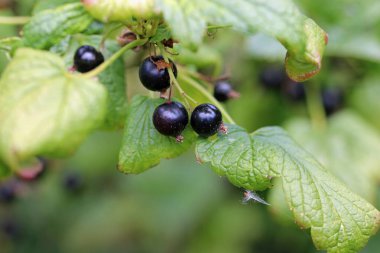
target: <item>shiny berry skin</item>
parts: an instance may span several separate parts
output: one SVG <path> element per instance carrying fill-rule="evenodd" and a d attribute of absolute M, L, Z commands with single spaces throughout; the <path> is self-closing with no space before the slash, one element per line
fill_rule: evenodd
<path fill-rule="evenodd" d="M 152 56 L 146 58 L 142 63 L 139 70 L 139 77 L 141 82 L 147 90 L 156 91 L 164 91 L 170 87 L 170 75 L 163 57 L 161 56 Z M 177 69 L 175 64 L 169 59 L 170 64 L 171 64 L 174 76 L 177 77 Z"/>
<path fill-rule="evenodd" d="M 175 137 L 180 141 L 181 134 L 184 129 L 188 123 L 189 119 L 188 113 L 186 109 L 182 104 L 178 102 L 171 101 L 162 104 L 157 107 L 154 112 L 152 117 L 153 123 L 158 132 L 164 135 L 169 136 Z"/>
<path fill-rule="evenodd" d="M 216 134 L 219 129 L 222 125 L 222 115 L 219 109 L 215 106 L 211 104 L 201 104 L 196 107 L 192 113 L 190 122 L 192 127 L 194 131 L 202 137 L 208 137 Z"/>
<path fill-rule="evenodd" d="M 104 58 L 101 52 L 97 51 L 94 47 L 87 45 L 85 45 L 78 48 L 74 56 L 74 66 L 77 71 L 83 73 L 88 72 L 92 70 L 104 62 Z"/>
<path fill-rule="evenodd" d="M 218 101 L 223 102 L 227 101 L 230 97 L 231 92 L 233 92 L 233 88 L 232 88 L 231 84 L 225 81 L 221 81 L 217 83 L 216 84 L 214 88 L 214 96 Z"/>

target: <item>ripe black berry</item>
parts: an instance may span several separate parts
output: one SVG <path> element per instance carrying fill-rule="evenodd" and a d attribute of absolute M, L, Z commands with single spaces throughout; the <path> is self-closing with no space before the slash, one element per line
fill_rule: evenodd
<path fill-rule="evenodd" d="M 83 73 L 90 71 L 98 66 L 104 62 L 104 58 L 101 52 L 97 51 L 94 47 L 87 45 L 85 45 L 78 48 L 74 56 L 74 66 L 77 71 Z"/>
<path fill-rule="evenodd" d="M 188 113 L 185 107 L 181 103 L 170 101 L 172 102 L 167 102 L 160 105 L 156 108 L 153 114 L 153 123 L 158 132 L 164 135 L 176 137 L 178 141 L 182 140 L 181 132 L 182 133 L 188 123 L 189 118 Z"/>
<path fill-rule="evenodd" d="M 191 125 L 194 131 L 203 137 L 208 137 L 214 135 L 222 125 L 222 115 L 219 109 L 215 106 L 211 104 L 202 104 L 197 106 L 192 113 L 191 118 Z"/>
<path fill-rule="evenodd" d="M 340 109 L 343 103 L 343 95 L 341 90 L 336 88 L 329 88 L 322 91 L 322 100 L 324 109 L 327 116 L 328 116 Z"/>
<path fill-rule="evenodd" d="M 231 98 L 235 98 L 239 97 L 239 93 L 238 93 L 235 91 L 233 89 L 230 83 L 226 81 L 221 81 L 217 82 L 214 88 L 214 96 L 218 101 L 223 102 L 224 102 Z"/>
<path fill-rule="evenodd" d="M 263 86 L 264 88 L 271 89 L 277 89 L 277 90 L 281 89 L 282 84 L 287 80 L 287 76 L 283 68 L 274 67 L 270 66 L 272 67 L 268 67 L 261 71 L 259 75 L 259 80 Z"/>
<path fill-rule="evenodd" d="M 168 70 L 168 67 L 172 68 L 175 77 L 177 77 L 177 69 L 175 64 L 170 60 L 170 65 L 163 60 L 165 59 L 161 56 L 152 56 L 146 58 L 142 63 L 139 70 L 139 75 L 141 83 L 149 90 L 156 91 L 164 91 L 170 87 L 170 78 Z"/>

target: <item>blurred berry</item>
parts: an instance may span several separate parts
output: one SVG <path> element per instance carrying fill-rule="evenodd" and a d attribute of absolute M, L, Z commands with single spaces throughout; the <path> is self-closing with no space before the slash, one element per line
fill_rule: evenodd
<path fill-rule="evenodd" d="M 78 173 L 74 172 L 69 172 L 65 174 L 63 180 L 63 186 L 67 191 L 75 193 L 80 192 L 83 188 L 83 180 L 82 176 Z"/>
<path fill-rule="evenodd" d="M 343 93 L 341 89 L 335 88 L 327 88 L 322 91 L 322 101 L 325 112 L 327 116 L 329 116 L 337 111 L 342 107 L 343 101 Z"/>
<path fill-rule="evenodd" d="M 284 86 L 284 91 L 286 96 L 291 100 L 297 102 L 304 101 L 306 97 L 306 93 L 305 89 L 304 84 L 289 80 Z"/>
<path fill-rule="evenodd" d="M 269 89 L 275 89 L 280 90 L 282 85 L 288 79 L 286 74 L 283 68 L 275 67 L 271 66 L 264 69 L 263 69 L 259 75 L 259 80 L 263 87 Z"/>

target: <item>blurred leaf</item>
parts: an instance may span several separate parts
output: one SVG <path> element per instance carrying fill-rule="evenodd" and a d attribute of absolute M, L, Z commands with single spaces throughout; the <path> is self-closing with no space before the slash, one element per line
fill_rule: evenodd
<path fill-rule="evenodd" d="M 142 172 L 158 164 L 162 158 L 173 158 L 179 156 L 191 147 L 195 139 L 195 135 L 193 131 L 187 128 L 183 133 L 184 139 L 183 143 L 179 143 L 172 137 L 168 137 L 161 134 L 155 129 L 152 120 L 153 113 L 156 107 L 165 101 L 161 99 L 152 99 L 142 96 L 135 96 L 128 108 L 127 116 L 119 159 L 119 163 L 118 167 L 121 172 L 137 174 Z"/>
<path fill-rule="evenodd" d="M 238 126 L 228 125 L 230 133 L 211 139 L 198 140 L 196 147 L 196 154 L 200 161 L 207 163 L 220 175 L 224 175 L 236 186 L 252 190 L 263 190 L 271 186 L 271 177 L 281 177 L 286 198 L 290 209 L 294 214 L 297 224 L 302 228 L 311 228 L 311 234 L 316 248 L 330 252 L 356 252 L 365 246 L 370 236 L 375 234 L 380 224 L 380 212 L 363 199 L 349 190 L 325 170 L 319 163 L 314 160 L 310 154 L 298 146 L 282 129 L 273 127 L 263 128 L 251 134 Z"/>
<path fill-rule="evenodd" d="M 30 22 L 24 26 L 24 42 L 25 46 L 40 49 L 47 49 L 58 43 L 68 35 L 79 33 L 85 30 L 90 25 L 93 20 L 80 3 L 73 3 L 57 7 L 58 8 L 43 11 L 33 16 Z"/>
<path fill-rule="evenodd" d="M 78 2 L 81 0 L 38 0 L 35 4 L 33 10 L 33 14 L 49 9 L 53 9 L 61 5 L 67 4 L 70 3 Z"/>
<path fill-rule="evenodd" d="M 154 8 L 154 0 L 123 1 L 117 0 L 99 0 L 95 1 L 89 0 L 82 0 L 82 2 L 85 7 L 95 18 L 100 20 L 103 22 L 111 22 L 116 21 L 125 22 L 129 20 L 134 20 L 138 18 L 147 19 L 151 18 L 155 16 L 157 11 Z"/>
<path fill-rule="evenodd" d="M 184 1 L 158 0 L 157 5 L 163 12 L 165 19 L 172 31 L 173 35 L 181 41 L 190 44 L 200 44 L 207 24 L 210 23 L 214 25 L 231 25 L 236 29 L 246 32 L 254 33 L 258 30 L 268 34 L 278 39 L 287 49 L 286 66 L 288 75 L 293 79 L 297 81 L 302 81 L 307 79 L 318 73 L 320 69 L 322 57 L 327 37 L 326 33 L 310 19 L 300 13 L 291 1 L 285 0 L 266 1 L 252 0 L 247 0 L 231 1 L 227 0 L 191 1 Z"/>
<path fill-rule="evenodd" d="M 0 50 L 5 51 L 5 52 L 11 54 L 9 55 L 13 55 L 15 51 L 19 48 L 23 46 L 23 42 L 21 38 L 19 37 L 9 37 L 0 40 Z"/>
<path fill-rule="evenodd" d="M 369 76 L 361 82 L 357 84 L 352 93 L 349 94 L 349 104 L 365 118 L 368 120 L 380 130 L 380 119 L 377 108 L 380 108 L 380 101 L 379 97 L 380 91 L 380 87 L 379 82 L 380 76 L 376 74 L 376 75 Z"/>
<path fill-rule="evenodd" d="M 0 81 L 0 123 L 0 155 L 5 162 L 15 170 L 19 166 L 19 162 L 37 155 L 62 155 L 72 152 L 90 132 L 101 124 L 104 118 L 107 98 L 106 91 L 98 82 L 67 73 L 62 59 L 51 53 L 29 49 L 19 49 L 14 58 L 5 71 Z"/>
<path fill-rule="evenodd" d="M 0 160 L 0 180 L 3 177 L 8 176 L 10 171 L 6 165 Z"/>
<path fill-rule="evenodd" d="M 313 154 L 322 165 L 328 169 L 351 189 L 371 203 L 375 202 L 378 183 L 380 182 L 380 165 L 378 157 L 380 153 L 380 135 L 370 126 L 359 117 L 352 112 L 346 111 L 337 114 L 330 118 L 326 131 L 315 131 L 308 120 L 292 120 L 286 124 L 286 128 L 292 137 L 308 151 Z"/>
<path fill-rule="evenodd" d="M 329 55 L 333 56 L 348 57 L 376 62 L 380 62 L 380 37 L 376 38 L 373 34 L 353 33 L 352 32 L 348 33 L 346 29 L 340 27 L 331 30 L 330 35 L 330 40 L 329 45 L 326 52 Z"/>

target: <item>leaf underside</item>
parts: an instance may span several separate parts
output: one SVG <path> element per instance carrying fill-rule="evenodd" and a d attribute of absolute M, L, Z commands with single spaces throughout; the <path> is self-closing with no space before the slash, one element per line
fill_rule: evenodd
<path fill-rule="evenodd" d="M 324 49 L 327 42 L 327 34 L 312 20 L 301 14 L 292 2 L 288 0 L 275 0 L 271 1 L 261 0 L 240 0 L 236 1 L 224 0 L 203 0 L 185 1 L 157 0 L 156 4 L 158 9 L 162 10 L 164 17 L 174 36 L 184 43 L 196 44 L 200 44 L 206 29 L 207 24 L 231 26 L 235 29 L 249 33 L 260 31 L 270 35 L 278 39 L 287 50 L 287 55 L 285 63 L 288 76 L 296 81 L 303 81 L 313 76 L 318 73 L 321 67 L 321 62 Z"/>
<path fill-rule="evenodd" d="M 118 168 L 121 172 L 126 173 L 138 174 L 156 165 L 164 158 L 173 158 L 179 156 L 191 147 L 196 137 L 193 131 L 189 129 L 185 129 L 183 133 L 184 139 L 183 143 L 178 143 L 174 138 L 161 135 L 154 127 L 152 120 L 153 113 L 156 107 L 165 101 L 162 99 L 152 99 L 142 96 L 135 96 L 128 108 L 127 117 L 125 125 L 124 134 L 122 141 L 122 147 L 119 156 L 119 163 Z"/>
<path fill-rule="evenodd" d="M 271 177 L 280 177 L 288 206 L 292 212 L 298 225 L 302 228 L 311 228 L 311 233 L 315 246 L 319 249 L 331 252 L 357 252 L 366 244 L 370 236 L 376 232 L 380 224 L 380 212 L 363 199 L 349 190 L 322 167 L 312 156 L 297 145 L 281 128 L 273 127 L 263 128 L 249 135 L 244 129 L 234 125 L 229 125 L 229 135 L 221 135 L 216 138 L 198 141 L 196 147 L 196 154 L 199 160 L 208 164 L 220 175 L 226 176 L 236 186 L 251 190 L 263 190 L 271 186 Z"/>

